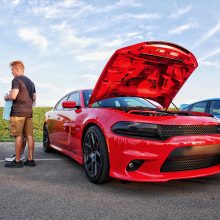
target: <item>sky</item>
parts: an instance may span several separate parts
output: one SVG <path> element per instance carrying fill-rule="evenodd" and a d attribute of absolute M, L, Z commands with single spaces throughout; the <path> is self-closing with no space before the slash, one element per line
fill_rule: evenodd
<path fill-rule="evenodd" d="M 4 94 L 10 90 L 12 77 L 9 63 L 14 60 L 22 60 L 25 65 L 25 74 L 35 83 L 37 94 L 37 106 L 54 106 L 59 99 L 69 92 L 78 89 L 93 88 L 106 63 L 115 50 L 130 45 L 151 40 L 172 42 L 187 48 L 196 56 L 199 66 L 189 78 L 175 98 L 174 103 L 178 106 L 184 103 L 189 103 L 207 98 L 220 97 L 220 0 L 156 0 L 152 1 L 148 0 L 43 0 L 0 0 L 0 106 L 4 106 Z"/>

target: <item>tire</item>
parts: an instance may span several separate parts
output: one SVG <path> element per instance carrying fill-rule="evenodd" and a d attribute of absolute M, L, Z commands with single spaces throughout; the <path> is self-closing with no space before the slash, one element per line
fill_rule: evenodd
<path fill-rule="evenodd" d="M 43 129 L 43 148 L 44 152 L 48 152 L 46 153 L 52 152 L 52 147 L 51 149 L 50 144 L 49 137 L 48 128 L 46 124 L 44 124 Z"/>
<path fill-rule="evenodd" d="M 104 136 L 100 128 L 96 126 L 91 126 L 87 131 L 84 138 L 83 143 L 83 147 L 84 169 L 87 177 L 91 182 L 99 184 L 102 183 L 109 181 L 109 159 L 106 141 Z"/>

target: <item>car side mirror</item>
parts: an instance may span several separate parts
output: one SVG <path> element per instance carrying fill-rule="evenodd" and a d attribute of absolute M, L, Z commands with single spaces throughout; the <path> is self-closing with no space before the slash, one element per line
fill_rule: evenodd
<path fill-rule="evenodd" d="M 62 103 L 62 107 L 65 108 L 78 108 L 79 107 L 76 103 L 75 101 L 63 101 Z"/>

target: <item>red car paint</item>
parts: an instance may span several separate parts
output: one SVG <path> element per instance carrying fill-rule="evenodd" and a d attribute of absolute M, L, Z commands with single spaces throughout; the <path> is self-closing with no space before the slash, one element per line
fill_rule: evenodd
<path fill-rule="evenodd" d="M 107 98 L 125 96 L 134 96 L 148 98 L 157 102 L 166 109 L 183 84 L 197 66 L 197 62 L 193 54 L 179 46 L 170 43 L 158 42 L 151 42 L 149 43 L 143 43 L 120 49 L 114 54 L 104 69 L 97 83 L 89 101 L 85 97 L 85 91 L 81 90 L 71 93 L 58 103 L 51 111 L 46 113 L 45 124 L 48 128 L 49 142 L 49 146 L 56 149 L 78 161 L 80 164 L 84 164 L 83 151 L 83 145 L 86 132 L 92 125 L 98 127 L 102 133 L 106 142 L 107 149 L 109 160 L 109 176 L 115 178 L 133 181 L 157 181 L 161 182 L 176 179 L 181 179 L 205 176 L 220 173 L 220 123 L 215 118 L 204 115 L 187 115 L 187 113 L 175 113 L 163 112 L 157 108 L 149 110 L 142 108 L 125 111 L 116 107 L 98 107 L 93 103 L 98 103 Z M 142 136 L 118 133 L 117 126 L 119 122 L 131 124 L 127 127 L 133 132 L 136 132 L 132 126 L 142 126 L 148 132 L 145 126 L 152 126 L 156 125 L 156 133 L 164 129 L 166 138 L 151 138 Z M 129 163 L 138 161 L 142 164 L 135 170 L 129 170 Z M 79 100 L 73 100 L 68 103 L 67 98 L 79 94 Z M 62 102 L 67 109 L 58 108 Z M 215 133 L 208 130 L 212 127 L 216 128 Z M 140 58 L 140 53 L 147 54 L 146 56 Z M 68 106 L 75 107 L 71 110 Z M 196 129 L 201 129 L 199 134 Z"/>
<path fill-rule="evenodd" d="M 192 53 L 181 47 L 170 43 L 163 42 L 144 42 L 117 50 L 112 56 L 105 67 L 95 87 L 89 102 L 91 104 L 96 101 L 108 98 L 120 96 L 128 96 L 128 89 L 129 91 L 129 96 L 143 97 L 157 102 L 165 108 L 169 106 L 175 96 L 188 78 L 198 65 L 196 59 Z"/>

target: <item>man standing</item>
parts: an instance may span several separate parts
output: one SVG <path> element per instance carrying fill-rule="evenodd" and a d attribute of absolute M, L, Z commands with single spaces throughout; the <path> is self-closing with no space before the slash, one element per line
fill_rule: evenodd
<path fill-rule="evenodd" d="M 24 76 L 24 65 L 22 61 L 12 61 L 10 65 L 14 78 L 12 81 L 12 88 L 10 93 L 5 95 L 4 100 L 13 100 L 13 104 L 11 109 L 10 120 L 10 135 L 15 137 L 15 152 L 16 158 L 12 161 L 5 163 L 5 167 L 22 167 L 23 165 L 21 159 L 21 154 L 23 147 L 23 141 L 22 137 L 25 136 L 28 143 L 28 157 L 24 164 L 30 166 L 35 166 L 35 162 L 33 159 L 34 146 L 33 129 L 32 111 L 32 107 L 35 103 L 36 99 L 36 93 L 34 84 L 28 77 Z"/>

